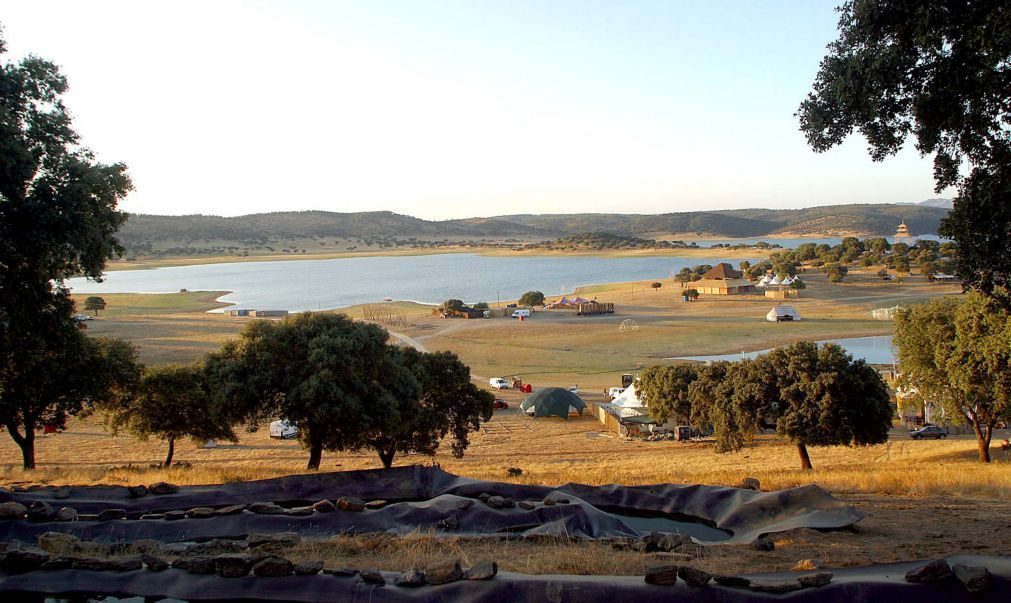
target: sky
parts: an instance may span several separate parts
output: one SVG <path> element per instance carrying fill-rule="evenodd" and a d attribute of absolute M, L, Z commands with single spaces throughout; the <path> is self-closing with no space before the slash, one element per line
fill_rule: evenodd
<path fill-rule="evenodd" d="M 793 114 L 809 90 L 826 47 L 836 36 L 835 0 L 594 1 L 534 0 L 187 1 L 145 2 L 35 0 L 8 4 L 0 14 L 11 60 L 31 53 L 58 63 L 71 84 L 65 99 L 83 141 L 104 162 L 126 162 L 136 188 L 120 206 L 133 213 L 231 215 L 309 209 L 345 212 L 385 210 L 431 219 L 530 213 L 655 213 L 755 207 L 792 208 L 842 203 L 917 202 L 934 196 L 931 163 L 910 147 L 881 163 L 873 163 L 859 134 L 823 155 L 810 151 Z"/>

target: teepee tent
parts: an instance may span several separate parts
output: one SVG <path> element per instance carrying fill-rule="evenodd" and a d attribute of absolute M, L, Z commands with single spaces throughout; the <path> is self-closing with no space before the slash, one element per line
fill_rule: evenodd
<path fill-rule="evenodd" d="M 570 412 L 574 410 L 581 415 L 585 407 L 585 402 L 576 394 L 564 388 L 551 387 L 538 390 L 526 398 L 520 405 L 520 409 L 533 417 L 557 416 L 567 419 Z"/>
<path fill-rule="evenodd" d="M 610 402 L 610 403 L 623 408 L 641 408 L 647 406 L 640 398 L 637 392 L 635 382 L 634 382 L 629 386 Z"/>

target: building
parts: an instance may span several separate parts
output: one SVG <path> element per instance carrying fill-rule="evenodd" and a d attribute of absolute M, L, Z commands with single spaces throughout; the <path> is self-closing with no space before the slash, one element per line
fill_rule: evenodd
<path fill-rule="evenodd" d="M 735 270 L 727 263 L 720 263 L 702 275 L 702 279 L 691 283 L 691 287 L 697 290 L 700 294 L 719 295 L 729 295 L 751 293 L 755 292 L 755 285 L 747 279 L 743 278 L 743 273 Z"/>
<path fill-rule="evenodd" d="M 911 239 L 912 237 L 908 229 L 908 227 L 903 220 L 897 228 L 896 232 L 894 236 L 897 242 L 903 239 Z"/>

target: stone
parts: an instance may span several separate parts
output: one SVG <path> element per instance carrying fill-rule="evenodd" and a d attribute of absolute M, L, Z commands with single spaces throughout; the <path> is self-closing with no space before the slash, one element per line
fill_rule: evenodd
<path fill-rule="evenodd" d="M 70 556 L 59 556 L 50 558 L 50 560 L 43 563 L 40 567 L 41 570 L 52 571 L 70 569 L 73 565 L 75 558 Z"/>
<path fill-rule="evenodd" d="M 343 511 L 358 512 L 364 511 L 365 507 L 365 503 L 360 498 L 343 496 L 337 500 L 336 505 L 337 508 Z"/>
<path fill-rule="evenodd" d="M 822 565 L 820 561 L 816 559 L 803 559 L 798 561 L 792 566 L 791 571 L 799 572 L 802 571 L 813 571 L 821 569 Z"/>
<path fill-rule="evenodd" d="M 138 554 L 133 556 L 109 558 L 98 558 L 90 557 L 78 558 L 73 561 L 73 568 L 76 569 L 100 571 L 132 571 L 141 569 L 143 565 L 141 558 Z"/>
<path fill-rule="evenodd" d="M 201 575 L 211 575 L 216 573 L 215 557 L 210 556 L 196 556 L 192 557 L 182 557 L 175 559 L 172 563 L 172 568 L 180 569 L 192 574 Z"/>
<path fill-rule="evenodd" d="M 70 497 L 72 492 L 70 486 L 60 486 L 55 489 L 53 493 L 54 499 L 61 500 L 66 499 Z"/>
<path fill-rule="evenodd" d="M 712 575 L 700 569 L 686 565 L 678 566 L 677 572 L 678 577 L 685 581 L 685 583 L 692 587 L 706 587 L 712 578 Z"/>
<path fill-rule="evenodd" d="M 975 594 L 985 591 L 990 585 L 991 579 L 991 575 L 988 569 L 982 566 L 971 566 L 963 564 L 955 564 L 952 568 L 955 577 L 965 588 L 967 592 Z"/>
<path fill-rule="evenodd" d="M 294 570 L 293 564 L 288 560 L 284 558 L 274 556 L 270 556 L 256 562 L 253 567 L 253 571 L 256 576 L 265 577 L 279 577 L 291 575 Z"/>
<path fill-rule="evenodd" d="M 98 514 L 98 521 L 108 521 L 125 519 L 127 514 L 125 509 L 105 509 Z"/>
<path fill-rule="evenodd" d="M 316 575 L 320 573 L 324 566 L 324 562 L 321 560 L 315 560 L 298 563 L 294 567 L 294 574 L 300 576 L 307 576 Z"/>
<path fill-rule="evenodd" d="M 747 477 L 742 480 L 740 488 L 745 489 L 756 491 L 760 491 L 761 487 L 760 481 L 756 478 L 751 477 Z"/>
<path fill-rule="evenodd" d="M 461 499 L 456 501 L 455 505 L 457 509 L 462 510 L 466 510 L 472 507 L 475 501 L 471 499 Z"/>
<path fill-rule="evenodd" d="M 911 583 L 922 583 L 942 581 L 952 577 L 953 573 L 951 568 L 945 559 L 937 559 L 906 573 L 905 580 Z"/>
<path fill-rule="evenodd" d="M 145 485 L 129 486 L 128 489 L 128 494 L 133 498 L 140 498 L 146 496 L 149 492 L 148 488 Z"/>
<path fill-rule="evenodd" d="M 59 532 L 46 532 L 37 537 L 38 547 L 52 554 L 64 554 L 73 552 L 78 548 L 81 542 L 80 538 L 73 535 Z"/>
<path fill-rule="evenodd" d="M 285 509 L 282 507 L 272 502 L 254 502 L 248 506 L 248 510 L 252 513 L 270 515 L 281 515 L 285 513 Z"/>
<path fill-rule="evenodd" d="M 436 524 L 436 529 L 447 531 L 452 531 L 458 529 L 458 519 L 456 515 L 452 515 L 439 520 Z"/>
<path fill-rule="evenodd" d="M 818 572 L 818 573 L 800 576 L 797 581 L 805 588 L 816 587 L 821 587 L 829 584 L 833 577 L 833 573 L 823 572 Z"/>
<path fill-rule="evenodd" d="M 14 520 L 24 518 L 27 512 L 27 507 L 20 503 L 11 501 L 0 504 L 0 520 Z"/>
<path fill-rule="evenodd" d="M 143 563 L 149 571 L 158 572 L 165 571 L 171 566 L 166 560 L 154 555 L 145 553 L 140 556 Z"/>
<path fill-rule="evenodd" d="M 291 516 L 308 516 L 313 515 L 314 511 L 313 507 L 309 506 L 305 506 L 301 507 L 296 507 L 287 509 L 285 514 Z"/>
<path fill-rule="evenodd" d="M 480 493 L 477 498 L 483 503 L 487 503 L 488 500 L 492 495 L 488 493 Z"/>
<path fill-rule="evenodd" d="M 41 549 L 34 547 L 26 547 L 20 549 L 8 550 L 0 554 L 0 569 L 12 571 L 31 571 L 39 568 L 50 559 L 49 553 Z"/>
<path fill-rule="evenodd" d="M 253 555 L 238 553 L 215 555 L 214 562 L 215 572 L 220 576 L 227 578 L 237 578 L 247 576 L 252 569 L 255 559 Z"/>
<path fill-rule="evenodd" d="M 46 522 L 54 520 L 57 512 L 51 505 L 43 501 L 33 501 L 27 510 L 27 517 L 29 521 L 36 522 Z"/>
<path fill-rule="evenodd" d="M 516 503 L 518 507 L 524 510 L 535 510 L 535 505 L 527 501 L 520 501 Z"/>
<path fill-rule="evenodd" d="M 214 510 L 214 516 L 227 516 L 239 514 L 243 512 L 246 508 L 246 505 L 240 505 L 231 505 Z"/>
<path fill-rule="evenodd" d="M 662 565 L 660 566 L 647 566 L 645 573 L 645 582 L 648 584 L 666 586 L 670 586 L 675 584 L 677 580 L 677 567 L 670 565 Z"/>
<path fill-rule="evenodd" d="M 716 583 L 724 586 L 738 588 L 747 588 L 750 586 L 751 580 L 744 577 L 732 575 L 714 575 L 713 578 Z"/>
<path fill-rule="evenodd" d="M 215 509 L 208 507 L 197 507 L 186 511 L 186 516 L 190 518 L 197 519 L 204 519 L 213 518 Z"/>
<path fill-rule="evenodd" d="M 57 512 L 55 519 L 57 521 L 63 522 L 76 520 L 78 517 L 78 513 L 74 508 L 66 507 L 61 507 Z"/>
<path fill-rule="evenodd" d="M 394 580 L 394 585 L 401 587 L 406 587 L 411 588 L 423 586 L 427 583 L 425 573 L 417 569 L 410 569 L 398 575 Z"/>
<path fill-rule="evenodd" d="M 384 500 L 376 499 L 378 500 L 372 500 L 365 503 L 365 508 L 369 510 L 377 510 L 382 508 L 386 506 L 388 502 Z"/>
<path fill-rule="evenodd" d="M 363 569 L 358 573 L 364 582 L 381 586 L 385 585 L 385 579 L 379 570 L 371 569 Z"/>
<path fill-rule="evenodd" d="M 454 559 L 435 563 L 428 565 L 425 569 L 425 576 L 429 584 L 436 585 L 454 582 L 463 579 L 464 575 L 460 562 Z"/>
<path fill-rule="evenodd" d="M 164 543 L 160 545 L 158 550 L 160 554 L 172 556 L 180 556 L 185 554 L 190 548 L 192 546 L 181 542 L 175 542 L 173 543 Z"/>
<path fill-rule="evenodd" d="M 757 551 L 770 552 L 775 550 L 775 543 L 770 539 L 766 537 L 760 537 L 751 544 L 751 548 Z"/>
<path fill-rule="evenodd" d="M 349 568 L 340 568 L 332 569 L 324 568 L 323 573 L 328 575 L 332 575 L 336 577 L 352 577 L 359 573 L 357 570 Z"/>
<path fill-rule="evenodd" d="M 318 512 L 323 513 L 329 513 L 334 511 L 337 507 L 330 501 L 325 499 L 317 502 L 312 505 L 312 509 Z"/>
<path fill-rule="evenodd" d="M 516 467 L 510 467 L 506 469 L 507 475 L 514 477 L 519 476 L 523 474 L 523 469 Z"/>
<path fill-rule="evenodd" d="M 489 580 L 493 578 L 497 575 L 498 568 L 496 562 L 487 560 L 484 560 L 477 563 L 465 571 L 465 578 L 468 580 Z"/>
<path fill-rule="evenodd" d="M 264 533 L 254 533 L 247 534 L 246 542 L 249 548 L 254 548 L 266 545 L 279 545 L 289 547 L 298 545 L 301 541 L 301 536 L 292 532 Z"/>
<path fill-rule="evenodd" d="M 151 494 L 158 495 L 165 495 L 174 494 L 179 491 L 179 486 L 165 482 L 158 482 L 149 486 L 148 485 L 148 490 Z"/>
<path fill-rule="evenodd" d="M 781 594 L 802 589 L 803 587 L 799 581 L 795 579 L 757 579 L 750 582 L 749 587 L 752 591 L 774 594 Z"/>
<path fill-rule="evenodd" d="M 554 499 L 549 498 L 545 498 L 543 501 L 543 505 L 548 506 L 554 506 L 556 503 Z"/>
<path fill-rule="evenodd" d="M 167 520 L 172 521 L 184 519 L 186 518 L 186 511 L 182 510 L 171 510 L 164 513 L 164 519 Z"/>
<path fill-rule="evenodd" d="M 187 556 L 202 556 L 207 555 L 212 556 L 243 553 L 249 546 L 245 543 L 232 540 L 220 539 L 213 539 L 211 541 L 195 544 L 188 547 L 184 553 Z"/>

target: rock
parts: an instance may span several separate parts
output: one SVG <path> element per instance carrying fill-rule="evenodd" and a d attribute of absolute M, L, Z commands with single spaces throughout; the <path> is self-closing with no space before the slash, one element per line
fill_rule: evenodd
<path fill-rule="evenodd" d="M 445 531 L 452 531 L 458 529 L 458 519 L 456 515 L 452 515 L 439 520 L 435 525 L 437 529 Z"/>
<path fill-rule="evenodd" d="M 663 565 L 659 566 L 647 566 L 645 573 L 645 581 L 647 584 L 668 586 L 674 585 L 677 580 L 677 567 L 670 565 Z"/>
<path fill-rule="evenodd" d="M 58 510 L 54 519 L 61 522 L 72 521 L 76 520 L 78 517 L 78 513 L 74 508 L 66 507 L 62 507 Z"/>
<path fill-rule="evenodd" d="M 985 591 L 989 587 L 991 580 L 991 575 L 988 569 L 982 566 L 971 566 L 963 564 L 955 564 L 952 568 L 955 577 L 965 588 L 968 593 L 977 593 Z"/>
<path fill-rule="evenodd" d="M 213 556 L 243 553 L 249 546 L 245 543 L 232 540 L 220 539 L 214 539 L 207 542 L 195 544 L 188 547 L 183 554 L 187 556 Z"/>
<path fill-rule="evenodd" d="M 26 547 L 20 549 L 8 550 L 0 554 L 0 569 L 12 571 L 31 571 L 39 568 L 50 559 L 49 553 L 41 549 L 34 547 Z"/>
<path fill-rule="evenodd" d="M 261 577 L 279 577 L 291 575 L 294 569 L 293 564 L 289 560 L 279 557 L 272 556 L 259 560 L 253 567 L 254 574 Z"/>
<path fill-rule="evenodd" d="M 231 505 L 214 510 L 214 516 L 226 516 L 240 514 L 246 509 L 246 505 L 240 505 Z"/>
<path fill-rule="evenodd" d="M 168 562 L 161 558 L 147 553 L 141 555 L 141 559 L 143 563 L 149 571 L 159 572 L 167 570 L 170 566 Z"/>
<path fill-rule="evenodd" d="M 500 496 L 491 496 L 484 502 L 491 508 L 496 509 L 500 509 L 505 508 L 506 504 L 505 498 Z"/>
<path fill-rule="evenodd" d="M 313 507 L 309 506 L 304 506 L 302 507 L 297 507 L 286 509 L 285 514 L 291 516 L 311 516 L 314 512 Z"/>
<path fill-rule="evenodd" d="M 952 577 L 953 573 L 951 568 L 945 559 L 938 559 L 907 572 L 905 576 L 906 581 L 912 583 L 921 583 L 942 581 Z"/>
<path fill-rule="evenodd" d="M 186 518 L 186 511 L 180 510 L 172 510 L 164 513 L 164 519 L 167 520 L 172 521 L 184 519 Z"/>
<path fill-rule="evenodd" d="M 172 568 L 180 569 L 192 574 L 201 575 L 210 575 L 216 573 L 215 557 L 210 556 L 196 556 L 192 557 L 181 557 L 172 562 Z"/>
<path fill-rule="evenodd" d="M 190 548 L 192 546 L 185 543 L 176 542 L 174 543 L 164 543 L 159 545 L 158 552 L 161 554 L 172 556 L 180 556 L 185 554 Z"/>
<path fill-rule="evenodd" d="M 371 569 L 365 569 L 358 572 L 364 582 L 381 586 L 385 584 L 385 579 L 379 570 Z"/>
<path fill-rule="evenodd" d="M 330 501 L 325 499 L 317 502 L 312 505 L 312 509 L 318 512 L 323 513 L 329 513 L 334 511 L 337 507 Z"/>
<path fill-rule="evenodd" d="M 475 501 L 471 499 L 461 499 L 456 501 L 455 505 L 457 509 L 462 510 L 466 510 L 472 507 Z"/>
<path fill-rule="evenodd" d="M 20 503 L 12 501 L 0 504 L 0 520 L 14 520 L 24 518 L 27 512 L 27 507 Z"/>
<path fill-rule="evenodd" d="M 52 554 L 65 554 L 73 552 L 78 548 L 81 542 L 80 538 L 73 535 L 59 532 L 46 532 L 37 537 L 38 547 Z"/>
<path fill-rule="evenodd" d="M 372 500 L 365 503 L 365 508 L 369 510 L 377 510 L 382 508 L 386 506 L 388 502 L 384 500 L 376 499 L 378 500 Z"/>
<path fill-rule="evenodd" d="M 760 482 L 757 478 L 747 477 L 742 480 L 740 488 L 749 490 L 760 491 L 761 486 Z"/>
<path fill-rule="evenodd" d="M 254 533 L 247 534 L 246 542 L 249 548 L 254 548 L 266 545 L 278 545 L 288 547 L 297 546 L 301 541 L 301 536 L 292 532 L 264 533 Z"/>
<path fill-rule="evenodd" d="M 219 555 L 214 557 L 214 562 L 215 572 L 220 576 L 227 578 L 235 578 L 247 576 L 252 569 L 255 559 L 253 555 L 237 553 Z"/>
<path fill-rule="evenodd" d="M 72 565 L 74 569 L 101 571 L 132 571 L 141 569 L 143 565 L 140 555 L 134 555 L 135 556 L 110 558 L 96 558 L 90 557 L 78 558 L 74 560 Z"/>
<path fill-rule="evenodd" d="M 803 587 L 799 581 L 795 579 L 757 579 L 750 582 L 749 587 L 752 591 L 775 594 L 781 594 L 802 589 Z"/>
<path fill-rule="evenodd" d="M 556 504 L 554 499 L 549 498 L 545 498 L 542 502 L 544 506 L 553 506 Z"/>
<path fill-rule="evenodd" d="M 73 565 L 75 558 L 70 556 L 59 556 L 50 558 L 50 560 L 43 563 L 40 567 L 41 570 L 52 571 L 70 569 Z"/>
<path fill-rule="evenodd" d="M 497 562 L 485 560 L 479 562 L 465 571 L 465 578 L 468 580 L 490 580 L 496 576 L 498 571 Z"/>
<path fill-rule="evenodd" d="M 461 565 L 459 561 L 454 559 L 431 564 L 425 568 L 425 573 L 426 579 L 429 584 L 436 585 L 454 582 L 463 579 L 464 574 Z"/>
<path fill-rule="evenodd" d="M 723 586 L 739 588 L 746 588 L 750 586 L 751 580 L 740 576 L 728 575 L 714 575 L 713 577 L 715 582 Z"/>
<path fill-rule="evenodd" d="M 332 575 L 338 577 L 352 577 L 359 573 L 357 570 L 349 568 L 343 568 L 329 569 L 325 568 L 323 571 L 324 574 Z"/>
<path fill-rule="evenodd" d="M 700 569 L 685 565 L 677 567 L 677 575 L 687 584 L 692 587 L 704 587 L 711 581 L 712 575 Z"/>
<path fill-rule="evenodd" d="M 488 493 L 480 493 L 477 498 L 483 503 L 487 503 L 488 500 L 492 495 Z"/>
<path fill-rule="evenodd" d="M 295 575 L 302 576 L 318 575 L 324 566 L 324 562 L 321 560 L 313 560 L 295 564 L 294 569 Z"/>
<path fill-rule="evenodd" d="M 832 573 L 824 572 L 818 572 L 818 573 L 801 576 L 798 579 L 799 583 L 805 588 L 825 586 L 831 582 L 833 575 Z"/>
<path fill-rule="evenodd" d="M 527 501 L 520 501 L 516 503 L 518 507 L 524 510 L 533 510 L 536 508 L 535 505 Z"/>
<path fill-rule="evenodd" d="M 820 561 L 816 559 L 805 559 L 797 561 L 792 567 L 791 571 L 799 572 L 802 571 L 812 571 L 821 569 L 822 565 Z"/>
<path fill-rule="evenodd" d="M 197 507 L 186 511 L 186 515 L 188 518 L 201 519 L 206 519 L 214 517 L 214 509 L 209 507 Z"/>
<path fill-rule="evenodd" d="M 61 500 L 66 499 L 70 497 L 72 492 L 70 486 L 60 486 L 55 489 L 53 493 L 54 499 Z"/>
<path fill-rule="evenodd" d="M 507 475 L 515 477 L 515 476 L 519 476 L 523 474 L 523 469 L 516 467 L 510 467 L 506 469 Z"/>
<path fill-rule="evenodd" d="M 273 515 L 281 515 L 285 513 L 285 509 L 282 507 L 272 502 L 255 502 L 246 507 L 250 512 L 258 514 Z"/>
<path fill-rule="evenodd" d="M 57 512 L 51 505 L 43 501 L 33 501 L 27 510 L 27 517 L 29 521 L 36 522 L 46 522 L 54 520 Z"/>
<path fill-rule="evenodd" d="M 140 498 L 146 496 L 149 492 L 148 488 L 145 485 L 129 486 L 128 489 L 128 494 L 133 498 Z"/>
<path fill-rule="evenodd" d="M 761 537 L 756 540 L 751 544 L 751 548 L 757 551 L 770 552 L 775 550 L 775 546 L 774 542 L 770 539 L 766 537 Z"/>
<path fill-rule="evenodd" d="M 98 521 L 108 521 L 125 519 L 127 514 L 125 509 L 105 509 L 98 514 Z"/>
<path fill-rule="evenodd" d="M 174 494 L 179 491 L 179 486 L 165 482 L 158 482 L 149 486 L 148 485 L 148 490 L 151 494 L 158 495 L 165 495 Z"/>
<path fill-rule="evenodd" d="M 423 586 L 427 583 L 425 573 L 417 569 L 412 569 L 399 574 L 394 580 L 394 584 L 397 586 L 410 588 Z"/>
<path fill-rule="evenodd" d="M 337 500 L 336 505 L 337 508 L 343 511 L 358 512 L 364 511 L 365 507 L 365 503 L 360 498 L 343 496 Z"/>

